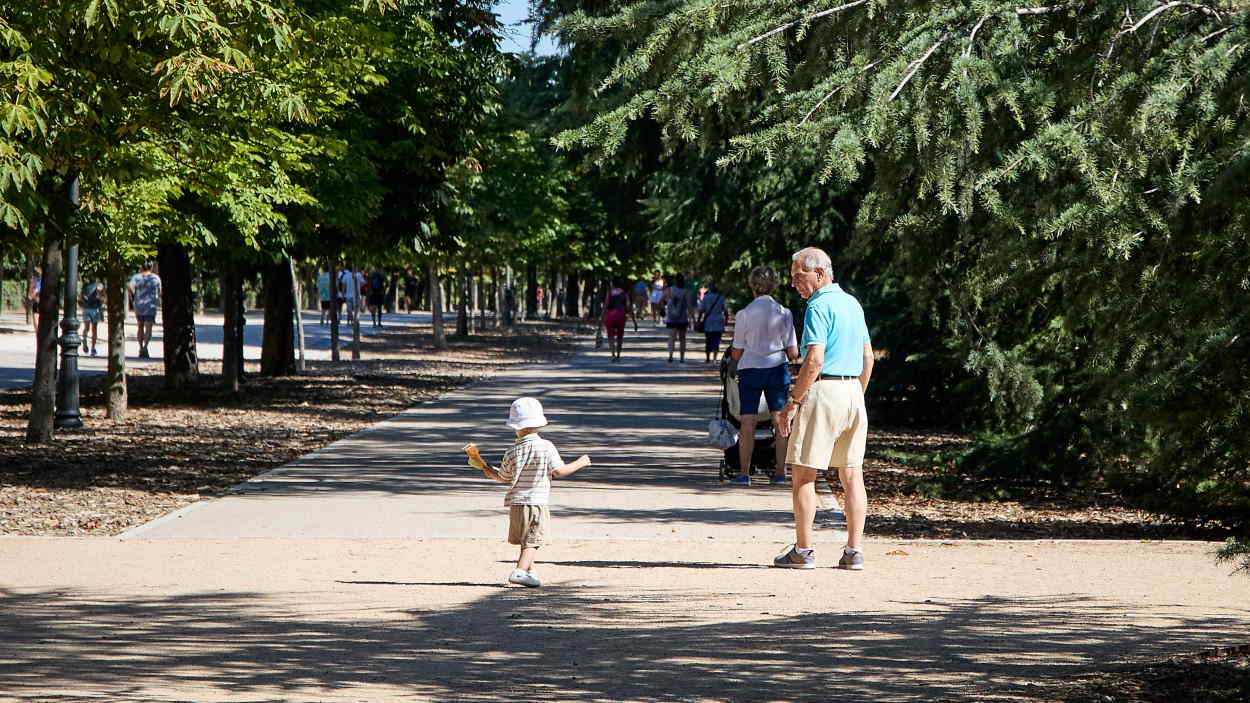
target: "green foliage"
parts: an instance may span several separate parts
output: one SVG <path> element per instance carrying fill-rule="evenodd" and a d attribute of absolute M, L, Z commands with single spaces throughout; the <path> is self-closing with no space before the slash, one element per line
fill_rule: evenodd
<path fill-rule="evenodd" d="M 1226 562 L 1237 562 L 1237 571 L 1250 571 L 1250 540 L 1233 538 L 1230 538 L 1218 554 L 1218 560 Z"/>
<path fill-rule="evenodd" d="M 867 286 L 883 290 L 944 339 L 941 349 L 984 383 L 980 402 L 961 408 L 964 414 L 1013 438 L 970 457 L 968 466 L 1037 471 L 1060 484 L 1113 473 L 1132 497 L 1173 514 L 1250 531 L 1250 456 L 1247 388 L 1250 272 L 1250 104 L 1246 100 L 1250 8 L 1235 4 L 1069 3 L 1032 9 L 1005 2 L 778 2 L 654 0 L 587 4 L 562 20 L 562 37 L 588 53 L 599 47 L 621 58 L 597 63 L 593 119 L 558 136 L 561 147 L 593 150 L 604 163 L 627 154 L 637 132 L 654 128 L 667 154 L 713 154 L 729 171 L 709 179 L 718 191 L 737 171 L 808 174 L 778 209 L 802 208 L 819 183 L 855 193 L 853 233 L 839 259 Z M 689 199 L 666 200 L 655 212 L 680 213 Z"/>

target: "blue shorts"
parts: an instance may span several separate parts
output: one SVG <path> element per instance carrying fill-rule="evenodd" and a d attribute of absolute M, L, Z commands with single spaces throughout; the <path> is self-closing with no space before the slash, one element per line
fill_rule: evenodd
<path fill-rule="evenodd" d="M 739 369 L 738 374 L 740 408 L 743 414 L 750 414 L 759 407 L 761 393 L 763 394 L 770 412 L 779 412 L 785 404 L 790 381 L 788 365 L 783 363 L 775 367 L 766 369 Z"/>

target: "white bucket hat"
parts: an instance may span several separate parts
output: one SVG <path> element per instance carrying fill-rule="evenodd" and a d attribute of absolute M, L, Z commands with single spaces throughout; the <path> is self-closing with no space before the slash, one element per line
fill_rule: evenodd
<path fill-rule="evenodd" d="M 544 414 L 542 406 L 537 399 L 529 397 L 523 397 L 514 401 L 511 406 L 507 426 L 514 430 L 519 430 L 533 428 L 539 428 L 547 425 L 548 421 Z"/>

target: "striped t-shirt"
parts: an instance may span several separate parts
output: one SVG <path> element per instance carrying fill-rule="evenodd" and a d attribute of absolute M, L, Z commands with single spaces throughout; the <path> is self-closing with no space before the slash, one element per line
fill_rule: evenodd
<path fill-rule="evenodd" d="M 504 505 L 548 505 L 551 483 L 551 472 L 565 465 L 552 442 L 541 438 L 536 432 L 520 438 L 505 454 L 499 472 L 500 476 L 511 481 L 511 485 L 505 497 Z"/>

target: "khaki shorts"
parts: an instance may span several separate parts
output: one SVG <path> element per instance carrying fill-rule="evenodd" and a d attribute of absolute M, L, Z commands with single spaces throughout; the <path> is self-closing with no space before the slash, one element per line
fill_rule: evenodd
<path fill-rule="evenodd" d="M 540 547 L 546 543 L 549 526 L 549 510 L 547 505 L 512 505 L 510 509 L 508 543 L 525 547 Z"/>
<path fill-rule="evenodd" d="M 865 453 L 868 421 L 859 379 L 819 380 L 809 390 L 795 418 L 788 444 L 786 463 L 816 469 L 831 467 L 862 467 Z"/>

